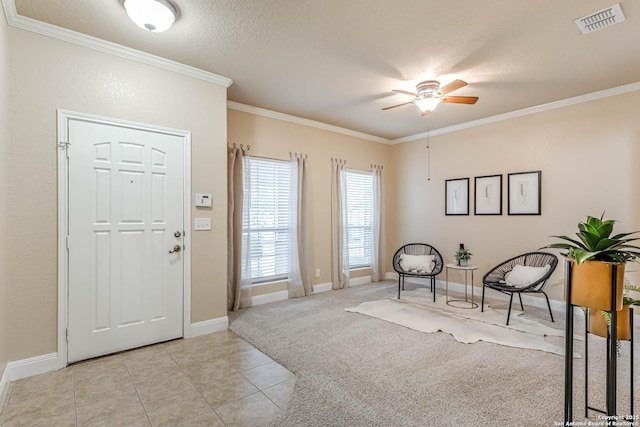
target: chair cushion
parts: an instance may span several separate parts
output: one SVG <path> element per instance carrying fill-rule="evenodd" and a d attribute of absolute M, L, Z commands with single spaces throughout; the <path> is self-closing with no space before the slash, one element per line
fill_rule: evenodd
<path fill-rule="evenodd" d="M 550 270 L 550 265 L 548 264 L 542 267 L 534 267 L 517 264 L 507 276 L 506 279 L 506 284 L 510 286 L 521 288 L 532 284 L 544 276 Z"/>
<path fill-rule="evenodd" d="M 434 259 L 434 255 L 416 255 L 400 254 L 400 265 L 403 270 L 409 272 L 420 272 L 429 273 L 433 270 L 435 266 Z"/>

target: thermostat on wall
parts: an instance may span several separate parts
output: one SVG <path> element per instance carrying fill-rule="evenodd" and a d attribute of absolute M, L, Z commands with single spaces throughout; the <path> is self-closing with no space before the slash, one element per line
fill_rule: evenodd
<path fill-rule="evenodd" d="M 196 194 L 196 201 L 195 206 L 198 207 L 210 207 L 212 206 L 211 195 L 209 194 Z"/>

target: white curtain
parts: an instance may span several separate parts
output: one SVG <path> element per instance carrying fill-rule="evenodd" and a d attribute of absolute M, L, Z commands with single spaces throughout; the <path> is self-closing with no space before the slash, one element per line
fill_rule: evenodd
<path fill-rule="evenodd" d="M 252 164 L 248 155 L 245 155 L 243 165 L 244 178 L 243 185 L 244 194 L 243 205 L 242 250 L 241 256 L 242 260 L 241 286 L 244 292 L 251 294 L 251 277 L 252 265 L 251 252 L 252 234 L 249 220 L 251 216 L 252 202 L 251 192 L 252 188 L 251 181 L 251 170 Z M 249 304 L 250 307 L 250 299 Z"/>
<path fill-rule="evenodd" d="M 384 190 L 383 170 L 382 166 L 373 165 L 372 175 L 373 179 L 373 231 L 372 254 L 372 282 L 385 280 L 386 268 L 386 242 L 385 231 Z"/>
<path fill-rule="evenodd" d="M 349 265 L 348 252 L 344 247 L 346 241 L 348 241 L 347 236 L 346 187 L 346 181 L 345 172 L 346 162 L 339 159 L 332 159 L 332 186 L 331 193 L 332 201 L 331 205 L 332 225 L 332 289 L 340 289 L 348 287 L 349 281 Z"/>
<path fill-rule="evenodd" d="M 295 153 L 290 155 L 291 173 L 290 204 L 289 251 L 288 294 L 289 298 L 308 296 L 312 293 L 310 254 L 309 218 L 308 197 L 308 157 Z"/>
<path fill-rule="evenodd" d="M 244 203 L 247 199 L 248 192 L 243 191 L 244 183 L 246 156 L 242 148 L 228 147 L 228 154 L 228 218 L 227 231 L 228 237 L 227 252 L 227 308 L 234 311 L 251 305 L 251 288 L 243 285 L 243 259 L 247 252 L 243 240 L 243 221 Z"/>

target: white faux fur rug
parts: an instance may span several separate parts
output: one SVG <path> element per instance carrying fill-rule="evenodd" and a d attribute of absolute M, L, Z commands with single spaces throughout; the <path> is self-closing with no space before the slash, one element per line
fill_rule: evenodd
<path fill-rule="evenodd" d="M 413 291 L 403 292 L 400 300 L 394 298 L 362 303 L 356 307 L 344 309 L 349 312 L 358 313 L 390 322 L 418 331 L 429 333 L 440 331 L 450 334 L 459 342 L 469 344 L 480 340 L 511 347 L 539 350 L 559 355 L 564 355 L 564 348 L 546 341 L 544 336 L 564 337 L 563 330 L 548 327 L 522 315 L 522 311 L 512 309 L 510 325 L 505 325 L 507 314 L 506 310 L 492 309 L 486 305 L 483 313 L 479 307 L 475 309 L 463 309 L 446 305 L 444 296 L 440 296 L 433 302 L 431 293 L 425 289 L 419 288 Z M 574 357 L 581 357 L 578 353 Z"/>

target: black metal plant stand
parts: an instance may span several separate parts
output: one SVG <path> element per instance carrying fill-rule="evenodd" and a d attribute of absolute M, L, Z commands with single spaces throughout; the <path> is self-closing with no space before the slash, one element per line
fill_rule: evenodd
<path fill-rule="evenodd" d="M 634 317 L 632 309 L 630 315 L 630 331 L 631 335 L 629 340 L 630 344 L 630 414 L 634 415 Z M 589 337 L 588 329 L 589 319 L 590 313 L 588 313 L 585 322 L 585 418 L 588 418 L 590 410 L 605 414 L 605 411 L 594 407 L 589 406 L 588 401 L 588 335 Z M 607 340 L 607 349 L 610 345 L 612 340 L 612 335 L 609 331 L 606 338 Z M 609 352 L 607 352 L 607 357 L 609 357 Z M 610 362 L 607 358 L 607 364 Z"/>
<path fill-rule="evenodd" d="M 565 395 L 564 418 L 565 426 L 569 422 L 573 422 L 573 352 L 574 312 L 574 306 L 571 302 L 571 261 L 567 259 L 565 267 L 566 322 L 565 337 Z M 606 389 L 606 416 L 616 416 L 617 389 L 617 351 L 615 339 L 607 339 Z M 618 317 L 615 305 L 617 284 L 617 265 L 612 265 L 612 286 L 611 305 L 610 309 L 611 315 L 611 328 L 610 335 L 617 338 L 617 327 Z"/>

